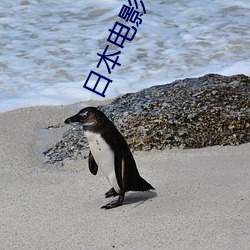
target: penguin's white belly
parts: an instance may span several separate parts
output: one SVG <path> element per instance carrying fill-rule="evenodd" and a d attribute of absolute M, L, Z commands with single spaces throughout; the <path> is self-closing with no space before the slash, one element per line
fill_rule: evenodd
<path fill-rule="evenodd" d="M 103 138 L 98 134 L 86 131 L 85 134 L 87 138 L 90 148 L 91 151 L 96 163 L 103 173 L 104 175 L 108 180 L 112 187 L 114 187 L 115 191 L 118 193 L 120 189 L 116 178 L 114 160 L 114 153 L 113 151 Z"/>

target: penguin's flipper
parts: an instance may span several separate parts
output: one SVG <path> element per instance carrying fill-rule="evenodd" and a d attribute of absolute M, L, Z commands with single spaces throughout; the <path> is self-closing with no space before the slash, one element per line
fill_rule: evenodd
<path fill-rule="evenodd" d="M 122 171 L 122 150 L 118 147 L 116 147 L 115 150 L 114 164 L 115 166 L 115 173 L 117 181 L 118 184 L 121 190 L 123 189 Z"/>
<path fill-rule="evenodd" d="M 98 165 L 97 165 L 93 156 L 90 150 L 89 155 L 89 160 L 88 158 L 89 168 L 90 172 L 94 175 L 96 175 L 98 170 Z"/>
<path fill-rule="evenodd" d="M 109 209 L 117 207 L 122 205 L 124 198 L 124 196 L 120 196 L 119 194 L 118 200 L 113 201 L 101 207 L 101 209 Z"/>
<path fill-rule="evenodd" d="M 116 189 L 112 188 L 107 192 L 106 191 L 105 196 L 106 198 L 113 197 L 117 196 L 119 194 L 114 190 Z"/>

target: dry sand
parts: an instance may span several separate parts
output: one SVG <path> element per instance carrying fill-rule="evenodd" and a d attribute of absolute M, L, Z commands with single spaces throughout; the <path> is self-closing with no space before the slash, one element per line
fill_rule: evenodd
<path fill-rule="evenodd" d="M 192 150 L 173 150 L 142 152 L 134 153 L 141 175 L 156 188 L 155 192 L 135 193 L 127 193 L 123 206 L 108 211 L 99 208 L 108 202 L 103 195 L 110 187 L 101 172 L 94 176 L 88 171 L 87 160 L 65 161 L 63 165 L 44 165 L 41 161 L 42 150 L 46 149 L 58 141 L 67 127 L 49 130 L 42 129 L 47 126 L 59 123 L 88 104 L 85 103 L 67 106 L 53 107 L 39 107 L 22 109 L 0 114 L 1 141 L 0 160 L 0 249 L 10 250 L 15 249 L 235 249 L 250 249 L 250 144 L 241 145 L 236 147 L 223 147 L 219 146 L 208 148 Z"/>

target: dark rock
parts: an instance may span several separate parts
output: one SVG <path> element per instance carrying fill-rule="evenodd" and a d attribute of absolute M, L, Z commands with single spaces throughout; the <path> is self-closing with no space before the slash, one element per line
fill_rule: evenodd
<path fill-rule="evenodd" d="M 111 119 L 126 139 L 132 150 L 150 150 L 153 148 L 162 150 L 166 148 L 178 147 L 186 149 L 191 148 L 199 148 L 217 145 L 237 145 L 250 142 L 250 78 L 243 75 L 237 75 L 229 77 L 212 74 L 197 78 L 189 78 L 182 80 L 178 80 L 170 84 L 155 86 L 145 89 L 136 93 L 126 94 L 117 98 L 109 105 L 102 106 L 98 107 Z M 55 145 L 52 149 L 43 153 L 53 162 L 53 157 L 56 153 L 58 159 L 71 158 L 76 158 L 80 156 L 82 151 L 87 145 L 81 126 L 77 125 L 63 135 L 63 140 Z"/>

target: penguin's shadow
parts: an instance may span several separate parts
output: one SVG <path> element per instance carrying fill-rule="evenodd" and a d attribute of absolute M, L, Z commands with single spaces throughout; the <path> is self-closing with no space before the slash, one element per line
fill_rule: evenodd
<path fill-rule="evenodd" d="M 148 200 L 157 197 L 157 193 L 154 191 L 147 191 L 143 192 L 135 192 L 127 193 L 125 197 L 123 205 L 135 204 L 134 208 L 142 204 Z"/>

